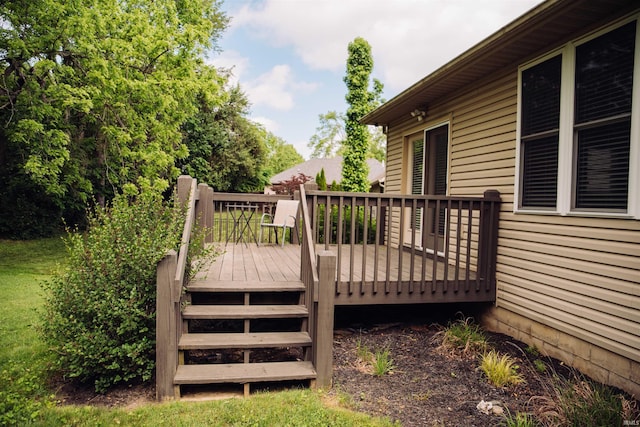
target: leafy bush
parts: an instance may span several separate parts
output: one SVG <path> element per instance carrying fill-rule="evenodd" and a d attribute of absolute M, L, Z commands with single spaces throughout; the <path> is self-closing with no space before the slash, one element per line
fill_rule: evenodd
<path fill-rule="evenodd" d="M 156 266 L 167 250 L 178 246 L 182 225 L 180 209 L 169 207 L 158 195 L 146 193 L 134 198 L 118 195 L 109 208 L 99 209 L 89 216 L 89 228 L 86 234 L 71 233 L 66 242 L 69 254 L 68 267 L 45 284 L 46 291 L 43 331 L 46 341 L 57 355 L 55 366 L 65 377 L 93 383 L 97 392 L 103 392 L 116 383 L 151 379 L 154 367 L 155 339 L 155 306 Z"/>
<path fill-rule="evenodd" d="M 368 244 L 374 244 L 376 235 L 376 218 L 371 209 L 366 209 L 366 213 L 364 207 L 355 207 L 354 229 L 355 233 L 353 237 L 351 232 L 352 210 L 352 206 L 343 205 L 341 207 L 342 231 L 341 242 L 346 244 L 350 243 L 359 244 L 363 243 L 365 221 L 367 224 L 367 234 L 366 239 Z M 337 243 L 338 237 L 339 207 L 335 205 L 331 206 L 329 229 L 331 243 Z M 325 225 L 324 221 L 326 205 L 319 205 L 317 213 L 318 243 L 325 243 L 326 234 L 324 229 Z"/>
<path fill-rule="evenodd" d="M 3 385 L 0 389 L 0 426 L 25 425 L 38 416 L 43 409 L 53 405 L 53 400 L 50 396 L 46 396 L 46 390 L 39 367 L 28 366 L 20 362 L 7 364 L 0 372 L 3 383 Z"/>

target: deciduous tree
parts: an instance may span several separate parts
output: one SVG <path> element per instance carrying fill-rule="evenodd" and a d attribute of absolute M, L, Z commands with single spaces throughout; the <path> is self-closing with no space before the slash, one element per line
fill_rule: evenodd
<path fill-rule="evenodd" d="M 199 107 L 195 101 L 203 95 L 211 102 L 222 96 L 223 77 L 202 61 L 204 51 L 212 48 L 229 21 L 216 1 L 134 0 L 36 0 L 30 1 L 11 0 L 0 3 L 0 178 L 9 184 L 11 191 L 0 193 L 0 205 L 14 207 L 20 203 L 11 195 L 20 194 L 22 188 L 38 192 L 46 201 L 63 211 L 69 207 L 82 210 L 89 199 L 105 200 L 120 191 L 133 192 L 147 189 L 164 190 L 177 175 L 176 159 L 186 158 L 188 150 L 182 142 L 181 125 Z M 1 211 L 0 216 L 6 219 L 8 211 Z"/>

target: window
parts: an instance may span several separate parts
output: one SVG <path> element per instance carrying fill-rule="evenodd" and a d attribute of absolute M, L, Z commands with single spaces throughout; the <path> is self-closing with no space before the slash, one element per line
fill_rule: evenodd
<path fill-rule="evenodd" d="M 633 211 L 629 198 L 631 172 L 634 165 L 631 155 L 632 145 L 640 143 L 632 140 L 632 127 L 639 125 L 631 121 L 634 104 L 634 61 L 640 60 L 636 43 L 636 20 L 579 44 L 569 43 L 557 54 L 521 69 L 519 77 L 519 170 L 518 209 L 566 213 L 575 212 L 597 212 L 629 214 Z"/>
<path fill-rule="evenodd" d="M 523 171 L 522 200 L 524 206 L 544 208 L 555 208 L 557 184 L 560 100 L 561 73 L 562 57 L 559 55 L 553 58 L 526 70 L 522 74 L 522 112 L 521 141 L 523 152 Z"/>

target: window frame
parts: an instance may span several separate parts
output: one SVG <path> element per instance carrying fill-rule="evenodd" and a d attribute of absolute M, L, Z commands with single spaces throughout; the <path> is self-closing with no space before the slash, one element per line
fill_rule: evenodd
<path fill-rule="evenodd" d="M 640 219 L 640 118 L 640 55 L 640 14 L 636 13 L 591 33 L 571 41 L 519 66 L 517 74 L 516 160 L 513 213 L 549 215 L 625 218 Z M 627 205 L 627 211 L 577 208 L 572 207 L 575 202 L 575 182 L 577 174 L 575 164 L 577 157 L 577 142 L 574 137 L 575 133 L 574 113 L 575 105 L 575 65 L 577 47 L 634 21 L 636 25 L 632 98 Z M 526 70 L 550 59 L 558 55 L 562 57 L 561 69 L 560 108 L 558 143 L 558 166 L 556 208 L 537 208 L 521 206 L 523 196 L 522 192 L 523 180 L 523 142 L 521 136 L 522 106 L 522 73 Z"/>

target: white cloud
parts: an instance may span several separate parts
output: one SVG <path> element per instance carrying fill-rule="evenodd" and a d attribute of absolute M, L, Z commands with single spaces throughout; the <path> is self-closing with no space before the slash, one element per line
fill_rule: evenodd
<path fill-rule="evenodd" d="M 206 61 L 208 65 L 213 65 L 214 67 L 226 69 L 231 71 L 230 83 L 233 85 L 237 84 L 248 69 L 250 62 L 249 58 L 242 56 L 239 52 L 232 50 L 228 50 L 220 53 L 213 53 L 214 56 L 208 57 Z"/>
<path fill-rule="evenodd" d="M 329 70 L 337 72 L 344 70 L 348 43 L 358 36 L 364 37 L 372 46 L 375 63 L 374 74 L 394 92 L 407 87 L 483 39 L 539 2 L 540 0 L 327 0 L 292 1 L 277 0 L 267 0 L 263 2 L 246 4 L 232 13 L 232 28 L 245 27 L 255 37 L 263 40 L 274 46 L 292 47 L 305 64 L 312 68 Z"/>
<path fill-rule="evenodd" d="M 279 123 L 276 122 L 276 121 L 266 117 L 260 116 L 258 117 L 251 117 L 251 120 L 262 125 L 268 131 L 274 134 L 280 129 Z"/>
<path fill-rule="evenodd" d="M 296 94 L 313 92 L 316 88 L 316 84 L 297 81 L 289 65 L 276 65 L 267 72 L 252 80 L 244 82 L 243 87 L 253 105 L 264 105 L 278 110 L 285 111 L 291 110 L 294 106 L 294 99 Z"/>

